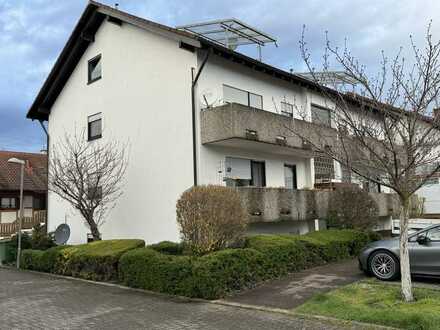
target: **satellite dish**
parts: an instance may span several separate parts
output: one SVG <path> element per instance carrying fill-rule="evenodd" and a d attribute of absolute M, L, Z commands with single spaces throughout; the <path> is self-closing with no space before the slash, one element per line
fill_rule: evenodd
<path fill-rule="evenodd" d="M 204 107 L 209 108 L 213 106 L 218 100 L 218 97 L 216 91 L 211 89 L 207 89 L 201 92 L 200 101 L 204 106 Z"/>
<path fill-rule="evenodd" d="M 54 239 L 56 244 L 59 245 L 64 245 L 68 240 L 70 236 L 70 227 L 66 224 L 60 224 L 57 228 L 54 233 Z"/>

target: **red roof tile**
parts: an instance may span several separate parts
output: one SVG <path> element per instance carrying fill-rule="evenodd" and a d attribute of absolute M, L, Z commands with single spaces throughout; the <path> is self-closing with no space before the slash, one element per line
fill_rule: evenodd
<path fill-rule="evenodd" d="M 9 151 L 0 151 L 0 191 L 11 190 L 20 190 L 20 165 L 8 163 L 9 158 L 17 158 L 26 161 L 24 176 L 24 190 L 29 191 L 47 191 L 47 155 L 40 153 L 29 153 Z"/>

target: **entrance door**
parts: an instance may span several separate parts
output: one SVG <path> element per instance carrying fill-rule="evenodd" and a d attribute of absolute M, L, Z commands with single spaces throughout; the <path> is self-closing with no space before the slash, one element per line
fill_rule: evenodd
<path fill-rule="evenodd" d="M 296 166 L 294 165 L 284 165 L 284 171 L 285 183 L 285 187 L 288 189 L 297 189 L 297 179 Z"/>
<path fill-rule="evenodd" d="M 255 161 L 251 161 L 251 186 L 260 187 L 264 187 L 266 186 L 265 167 L 265 163 L 263 162 Z"/>

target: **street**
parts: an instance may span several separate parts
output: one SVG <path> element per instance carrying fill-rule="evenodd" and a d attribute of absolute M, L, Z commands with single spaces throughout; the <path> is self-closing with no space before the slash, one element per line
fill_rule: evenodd
<path fill-rule="evenodd" d="M 54 277 L 49 275 L 18 271 L 0 267 L 0 329 L 159 329 L 290 329 L 340 329 L 341 327 L 325 321 L 310 320 L 281 314 L 220 305 L 207 302 L 196 302 L 115 287 Z"/>

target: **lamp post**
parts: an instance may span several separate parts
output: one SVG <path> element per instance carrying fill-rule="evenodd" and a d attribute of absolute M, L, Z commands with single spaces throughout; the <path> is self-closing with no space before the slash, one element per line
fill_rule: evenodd
<path fill-rule="evenodd" d="M 18 270 L 20 268 L 21 248 L 21 231 L 22 227 L 23 211 L 23 185 L 24 169 L 25 161 L 20 159 L 14 158 L 10 158 L 7 163 L 19 164 L 21 168 L 20 181 L 20 212 L 18 224 L 19 224 L 18 229 L 18 240 L 17 255 L 16 266 Z"/>

